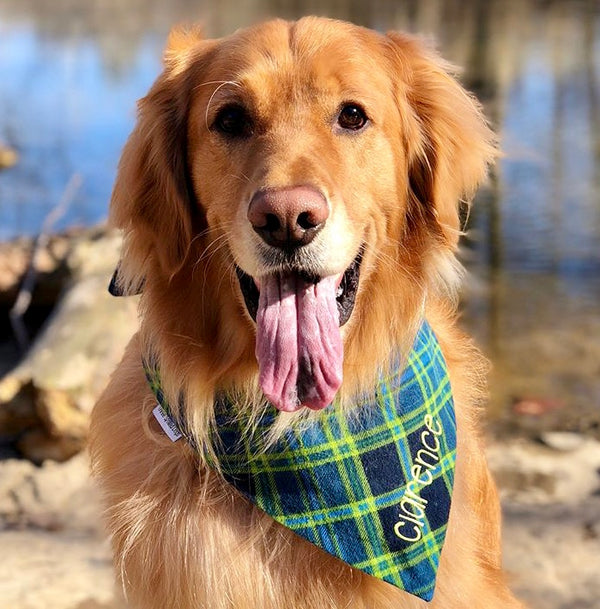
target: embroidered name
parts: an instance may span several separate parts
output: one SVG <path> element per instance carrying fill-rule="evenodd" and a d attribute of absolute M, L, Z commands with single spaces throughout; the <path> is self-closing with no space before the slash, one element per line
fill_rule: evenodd
<path fill-rule="evenodd" d="M 405 541 L 411 543 L 419 541 L 422 537 L 425 523 L 425 512 L 428 501 L 419 495 L 422 488 L 430 485 L 434 479 L 431 470 L 440 462 L 440 442 L 438 438 L 442 435 L 443 429 L 441 424 L 428 414 L 424 418 L 425 429 L 421 432 L 420 439 L 421 448 L 418 449 L 411 468 L 411 476 L 400 504 L 399 520 L 394 526 L 394 532 L 396 536 Z"/>

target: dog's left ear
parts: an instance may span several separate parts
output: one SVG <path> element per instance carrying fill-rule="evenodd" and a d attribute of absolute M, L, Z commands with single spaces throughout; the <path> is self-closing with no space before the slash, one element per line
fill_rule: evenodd
<path fill-rule="evenodd" d="M 487 124 L 478 101 L 461 86 L 455 77 L 456 70 L 442 59 L 420 39 L 408 35 L 391 32 L 386 35 L 392 51 L 392 58 L 398 78 L 398 93 L 401 110 L 411 115 L 402 117 L 405 128 L 404 138 L 409 166 L 409 189 L 413 204 L 420 206 L 419 215 L 424 214 L 431 219 L 442 239 L 452 248 L 456 248 L 461 231 L 460 220 L 460 204 L 468 204 L 487 174 L 488 167 L 498 155 L 496 137 Z"/>

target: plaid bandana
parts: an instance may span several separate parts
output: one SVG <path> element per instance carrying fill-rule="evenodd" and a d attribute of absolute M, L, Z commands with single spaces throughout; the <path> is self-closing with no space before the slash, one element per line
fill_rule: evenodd
<path fill-rule="evenodd" d="M 445 362 L 435 335 L 427 322 L 422 323 L 403 372 L 395 369 L 381 376 L 373 394 L 349 413 L 342 412 L 334 403 L 309 423 L 290 430 L 273 445 L 266 446 L 265 439 L 277 416 L 276 408 L 270 408 L 254 427 L 250 428 L 231 402 L 225 399 L 216 400 L 215 448 L 221 471 L 226 480 L 275 520 L 322 549 L 350 565 L 427 601 L 432 600 L 440 555 L 446 532 L 453 483 L 456 445 L 456 428 L 450 383 Z M 187 437 L 185 425 L 172 419 L 160 388 L 160 379 L 156 368 L 146 367 L 147 376 L 158 400 L 165 432 L 170 425 Z"/>

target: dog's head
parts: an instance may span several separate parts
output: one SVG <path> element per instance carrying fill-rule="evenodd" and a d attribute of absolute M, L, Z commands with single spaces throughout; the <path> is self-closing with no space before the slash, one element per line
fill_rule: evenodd
<path fill-rule="evenodd" d="M 147 96 L 140 102 L 138 123 L 124 150 L 111 207 L 112 221 L 126 232 L 119 282 L 125 290 L 144 283 L 144 298 L 157 335 L 186 337 L 188 345 L 211 351 L 213 369 L 223 371 L 255 349 L 263 392 L 281 410 L 293 410 L 302 405 L 317 409 L 329 404 L 341 384 L 345 348 L 347 365 L 357 367 L 360 358 L 373 359 L 394 344 L 421 306 L 426 292 L 435 294 L 448 261 L 453 259 L 460 231 L 459 204 L 473 194 L 495 152 L 493 138 L 474 99 L 462 89 L 441 60 L 417 39 L 394 33 L 383 35 L 350 24 L 309 17 L 295 23 L 272 21 L 219 40 L 203 40 L 196 30 L 172 32 L 165 55 L 165 69 Z"/>

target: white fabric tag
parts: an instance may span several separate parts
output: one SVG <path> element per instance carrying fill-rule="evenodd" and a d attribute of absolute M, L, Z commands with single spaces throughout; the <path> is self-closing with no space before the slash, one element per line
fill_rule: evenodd
<path fill-rule="evenodd" d="M 152 411 L 155 418 L 165 433 L 173 443 L 182 438 L 183 436 L 174 420 L 163 408 L 159 403 Z"/>

